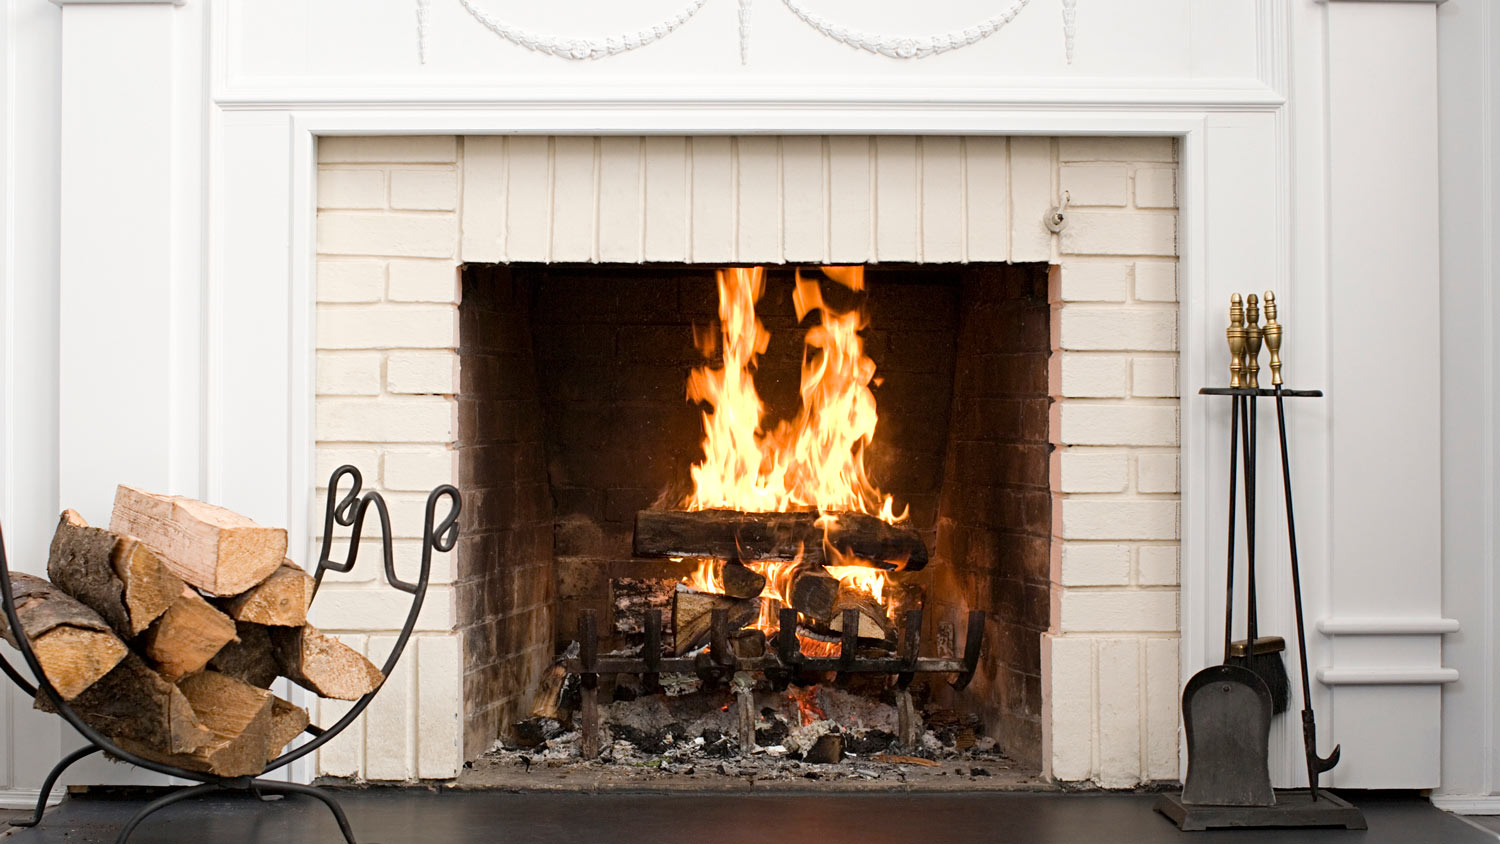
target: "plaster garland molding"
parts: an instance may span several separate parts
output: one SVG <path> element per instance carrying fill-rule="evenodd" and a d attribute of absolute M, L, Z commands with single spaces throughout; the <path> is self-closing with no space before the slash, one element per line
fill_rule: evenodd
<path fill-rule="evenodd" d="M 900 59 L 922 58 L 969 46 L 986 38 L 1004 28 L 1031 0 L 1015 0 L 1003 12 L 981 22 L 963 29 L 929 36 L 886 36 L 855 30 L 832 22 L 807 10 L 796 0 L 783 0 L 784 4 L 799 18 L 826 36 L 849 46 L 869 52 Z"/>
<path fill-rule="evenodd" d="M 751 0 L 739 0 L 739 8 L 738 12 L 739 24 L 740 58 L 741 65 L 748 65 L 749 51 Z"/>
<path fill-rule="evenodd" d="M 420 64 L 426 64 L 428 36 L 428 23 L 430 0 L 417 0 L 416 12 L 418 27 L 418 56 Z"/>
<path fill-rule="evenodd" d="M 459 0 L 460 4 L 478 21 L 497 35 L 527 49 L 571 60 L 593 60 L 612 56 L 648 45 L 665 37 L 694 16 L 705 4 L 707 0 L 694 0 L 674 15 L 649 27 L 625 34 L 600 38 L 567 38 L 538 34 L 500 22 L 480 9 L 470 0 Z"/>
<path fill-rule="evenodd" d="M 1065 54 L 1067 63 L 1071 65 L 1073 61 L 1076 36 L 1076 6 L 1077 0 L 1062 0 L 1063 7 L 1062 11 L 1065 43 Z"/>

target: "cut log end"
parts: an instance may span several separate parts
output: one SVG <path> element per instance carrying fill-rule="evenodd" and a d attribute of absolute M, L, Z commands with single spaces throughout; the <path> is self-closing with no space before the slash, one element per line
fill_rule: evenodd
<path fill-rule="evenodd" d="M 152 626 L 143 637 L 144 653 L 166 679 L 173 681 L 203 669 L 216 654 L 237 635 L 235 622 L 215 608 L 189 587 L 184 586 L 173 604 Z"/>
<path fill-rule="evenodd" d="M 234 596 L 251 588 L 273 573 L 285 560 L 288 536 L 284 529 L 263 527 L 231 511 L 188 498 L 155 494 L 120 485 L 117 489 L 110 527 L 114 532 L 135 536 L 159 553 L 178 577 L 214 596 Z"/>
<path fill-rule="evenodd" d="M 324 635 L 310 624 L 299 628 L 269 628 L 281 674 L 296 683 L 324 697 L 342 700 L 356 700 L 379 687 L 384 680 L 382 672 L 362 655 L 330 636 Z"/>
<path fill-rule="evenodd" d="M 224 610 L 236 621 L 265 625 L 299 627 L 306 623 L 308 610 L 314 590 L 314 579 L 290 560 L 286 561 L 262 582 L 242 593 L 222 603 Z"/>
<path fill-rule="evenodd" d="M 731 632 L 754 622 L 759 614 L 760 599 L 743 599 L 722 595 L 701 592 L 679 585 L 674 595 L 673 613 L 674 651 L 677 655 L 682 656 L 707 644 L 710 638 L 712 609 L 720 608 L 727 609 L 729 614 L 728 627 Z"/>

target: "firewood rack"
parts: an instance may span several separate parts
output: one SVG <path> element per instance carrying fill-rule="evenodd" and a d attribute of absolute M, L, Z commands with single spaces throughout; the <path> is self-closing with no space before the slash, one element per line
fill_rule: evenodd
<path fill-rule="evenodd" d="M 644 644 L 639 657 L 599 656 L 598 614 L 592 609 L 581 610 L 578 618 L 579 656 L 562 661 L 566 670 L 580 677 L 581 705 L 581 752 L 587 759 L 599 756 L 601 727 L 598 705 L 598 679 L 600 675 L 637 675 L 646 690 L 658 690 L 662 673 L 694 674 L 708 686 L 720 686 L 740 672 L 761 673 L 778 692 L 803 673 L 834 672 L 840 674 L 889 674 L 897 677 L 898 740 L 913 748 L 919 739 L 920 727 L 909 688 L 917 673 L 957 674 L 950 683 L 955 690 L 965 689 L 976 671 L 983 646 L 986 614 L 978 609 L 969 611 L 962 659 L 920 657 L 923 610 L 906 611 L 899 646 L 894 656 L 872 657 L 859 655 L 858 610 L 843 610 L 839 654 L 825 658 L 804 655 L 797 634 L 798 610 L 784 607 L 778 613 L 779 631 L 762 656 L 740 657 L 731 648 L 728 609 L 711 609 L 709 645 L 693 655 L 661 656 L 662 613 L 659 609 L 648 610 L 644 619 Z M 748 749 L 754 743 L 754 711 L 749 689 L 740 687 L 735 690 L 741 748 Z"/>
<path fill-rule="evenodd" d="M 324 789 L 297 783 L 265 780 L 261 777 L 313 752 L 344 731 L 370 705 L 380 686 L 358 699 L 341 719 L 329 727 L 307 726 L 303 732 L 312 739 L 270 760 L 257 776 L 221 777 L 147 759 L 129 752 L 82 720 L 49 682 L 20 623 L 15 607 L 3 537 L 0 531 L 0 607 L 35 682 L 30 681 L 0 653 L 0 669 L 28 696 L 45 695 L 58 714 L 90 743 L 62 758 L 45 777 L 32 818 L 10 821 L 13 826 L 34 826 L 40 823 L 51 792 L 62 773 L 75 762 L 102 751 L 110 757 L 164 775 L 194 781 L 196 785 L 178 787 L 144 806 L 122 826 L 115 844 L 124 844 L 144 818 L 175 803 L 214 791 L 246 792 L 266 802 L 273 795 L 303 795 L 321 801 L 334 815 L 346 843 L 357 844 L 347 817 L 337 801 Z M 345 464 L 334 471 L 329 480 L 321 551 L 315 575 L 314 598 L 326 572 L 350 572 L 356 561 L 365 520 L 372 509 L 379 516 L 385 577 L 391 587 L 412 596 L 405 624 L 380 671 L 388 679 L 404 651 L 418 619 L 428 587 L 433 551 L 449 552 L 456 544 L 462 502 L 457 488 L 446 484 L 432 490 L 426 502 L 419 575 L 414 583 L 402 580 L 395 571 L 389 510 L 381 494 L 372 490 L 361 495 L 362 476 L 355 467 Z M 342 561 L 332 560 L 333 524 L 351 528 L 347 557 Z M 436 516 L 439 503 L 445 496 L 449 499 L 447 514 L 439 521 Z M 352 478 L 352 488 L 339 499 L 339 486 L 346 477 Z"/>

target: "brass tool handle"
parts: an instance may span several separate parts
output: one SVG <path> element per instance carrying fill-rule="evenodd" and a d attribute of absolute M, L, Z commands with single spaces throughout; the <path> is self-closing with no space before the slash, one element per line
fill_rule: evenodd
<path fill-rule="evenodd" d="M 1226 331 L 1230 354 L 1230 368 L 1231 380 L 1230 387 L 1238 389 L 1244 387 L 1242 371 L 1245 342 L 1244 314 L 1240 295 L 1236 293 L 1231 295 L 1230 324 Z"/>
<path fill-rule="evenodd" d="M 1262 342 L 1262 330 L 1259 323 L 1260 313 L 1257 296 L 1251 292 L 1246 298 L 1246 325 L 1245 332 L 1246 350 L 1245 354 L 1246 386 L 1252 389 L 1259 389 L 1258 374 L 1260 369 L 1259 358 Z"/>
<path fill-rule="evenodd" d="M 1271 370 L 1273 386 L 1281 386 L 1283 382 L 1281 373 L 1282 367 L 1280 352 L 1283 336 L 1282 326 L 1277 322 L 1278 313 L 1274 292 L 1266 290 L 1264 298 L 1265 306 L 1266 324 L 1263 330 L 1264 340 L 1269 352 L 1269 366 Z"/>

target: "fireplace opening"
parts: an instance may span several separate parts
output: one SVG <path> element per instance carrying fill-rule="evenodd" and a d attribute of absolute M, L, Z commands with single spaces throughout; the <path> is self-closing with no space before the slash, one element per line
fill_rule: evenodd
<path fill-rule="evenodd" d="M 898 265 L 834 268 L 512 263 L 464 266 L 460 308 L 459 477 L 467 508 L 455 590 L 464 649 L 465 747 L 502 744 L 557 756 L 592 752 L 578 730 L 593 697 L 602 711 L 602 757 L 636 762 L 684 745 L 701 755 L 815 758 L 835 733 L 844 753 L 931 759 L 980 747 L 1031 773 L 1041 769 L 1041 637 L 1048 627 L 1051 514 L 1048 375 L 1051 315 L 1047 264 Z M 982 649 L 965 688 L 953 689 L 954 673 L 802 671 L 779 677 L 727 669 L 653 675 L 602 672 L 597 690 L 579 690 L 579 651 L 595 641 L 599 657 L 639 658 L 656 638 L 666 659 L 732 652 L 754 664 L 754 654 L 777 650 L 780 627 L 796 620 L 796 651 L 811 658 L 835 656 L 855 638 L 861 659 L 901 661 L 909 610 L 919 610 L 922 657 L 963 661 L 972 611 L 983 612 Z M 772 539 L 801 553 L 752 547 L 742 525 L 729 538 L 731 553 L 713 559 L 643 547 L 637 520 L 684 512 L 698 542 L 715 514 L 789 509 Z M 855 526 L 914 544 L 903 551 L 850 551 Z M 753 719 L 736 736 L 736 707 Z M 818 580 L 793 596 L 804 575 Z M 579 630 L 590 610 L 596 629 Z M 725 492 L 726 477 L 745 488 Z"/>

